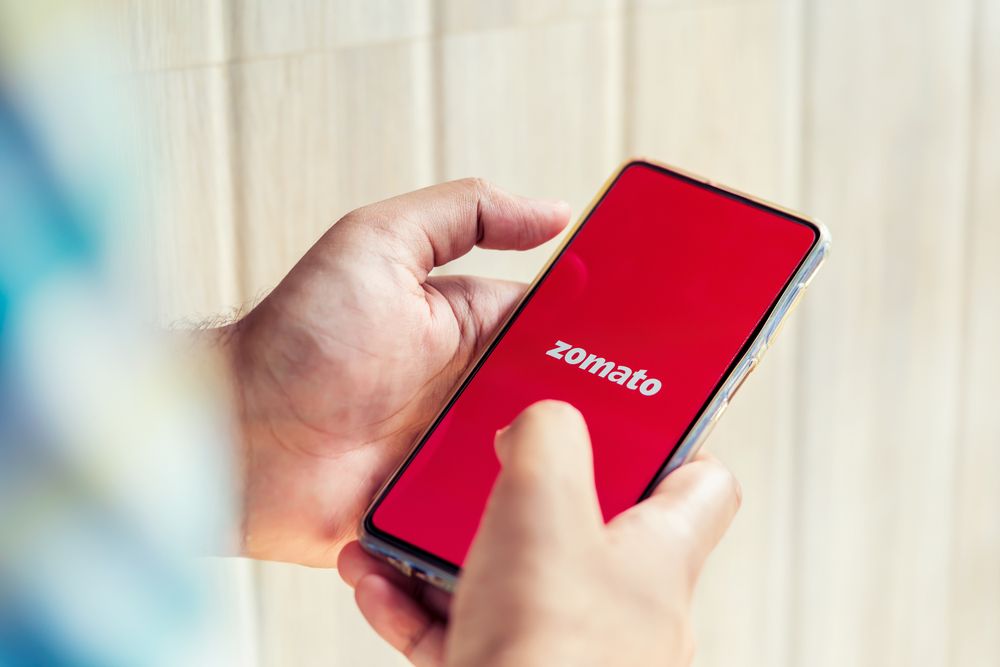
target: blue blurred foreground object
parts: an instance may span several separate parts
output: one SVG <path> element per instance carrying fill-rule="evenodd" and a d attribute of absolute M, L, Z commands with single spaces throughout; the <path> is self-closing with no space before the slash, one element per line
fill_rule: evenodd
<path fill-rule="evenodd" d="M 128 183 L 114 174 L 70 169 L 53 154 L 65 151 L 65 138 L 85 131 L 94 117 L 114 127 L 115 117 L 86 113 L 87 99 L 74 99 L 71 86 L 61 98 L 62 109 L 45 108 L 44 93 L 77 76 L 78 60 L 47 50 L 43 59 L 68 65 L 65 75 L 54 81 L 33 78 L 29 93 L 21 85 L 37 54 L 14 53 L 7 43 L 0 55 L 0 193 L 0 665 L 168 665 L 213 663 L 212 615 L 192 557 L 226 551 L 231 515 L 225 411 L 209 375 L 183 365 L 152 327 L 143 324 L 109 271 L 108 241 L 117 231 L 105 214 Z M 0 39 L 20 34 L 18 21 L 32 12 L 0 2 Z M 99 155 L 76 164 L 104 165 Z M 40 3 L 48 14 L 57 15 L 51 3 Z"/>

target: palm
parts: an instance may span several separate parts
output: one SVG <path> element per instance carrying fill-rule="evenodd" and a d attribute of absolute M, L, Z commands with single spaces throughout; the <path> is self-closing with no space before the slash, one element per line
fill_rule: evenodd
<path fill-rule="evenodd" d="M 359 210 L 336 225 L 309 251 L 278 288 L 238 326 L 239 344 L 251 370 L 245 374 L 243 399 L 249 455 L 245 548 L 250 555 L 331 566 L 341 546 L 351 538 L 366 504 L 430 419 L 454 384 L 522 293 L 523 284 L 477 278 L 427 275 L 432 267 L 467 251 L 476 240 L 486 247 L 531 247 L 555 234 L 566 222 L 566 208 L 520 202 L 475 182 L 459 182 L 425 190 Z M 469 216 L 470 187 L 476 200 Z M 511 201 L 526 210 L 512 209 Z"/>

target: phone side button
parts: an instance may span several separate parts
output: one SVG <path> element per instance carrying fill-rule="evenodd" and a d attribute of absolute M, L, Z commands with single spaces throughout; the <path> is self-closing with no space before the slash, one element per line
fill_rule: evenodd
<path fill-rule="evenodd" d="M 770 348 L 769 341 L 765 339 L 761 344 L 759 348 L 756 352 L 754 356 L 755 361 L 758 365 Z"/>
<path fill-rule="evenodd" d="M 386 561 L 405 575 L 410 576 L 413 570 L 411 566 L 403 560 L 390 556 L 386 556 Z"/>
<path fill-rule="evenodd" d="M 797 284 L 791 301 L 789 305 L 774 330 L 767 337 L 765 343 L 767 347 L 771 347 L 784 327 L 792 313 L 800 303 L 805 292 L 809 282 Z"/>
<path fill-rule="evenodd" d="M 413 576 L 418 579 L 426 582 L 436 587 L 443 588 L 447 588 L 447 582 L 442 578 L 417 568 L 413 568 Z"/>
<path fill-rule="evenodd" d="M 726 410 L 728 406 L 728 400 L 729 399 L 725 400 L 717 407 L 710 420 L 710 425 L 712 426 L 719 421 Z"/>
<path fill-rule="evenodd" d="M 727 399 L 727 404 L 736 394 L 758 365 L 758 357 L 751 358 L 751 360 L 746 369 L 729 393 Z"/>

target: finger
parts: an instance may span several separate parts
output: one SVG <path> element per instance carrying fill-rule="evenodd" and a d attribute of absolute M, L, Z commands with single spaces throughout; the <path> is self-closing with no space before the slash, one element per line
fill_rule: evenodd
<path fill-rule="evenodd" d="M 603 539 L 603 524 L 594 486 L 591 446 L 584 418 L 570 405 L 555 401 L 542 401 L 527 408 L 508 426 L 496 434 L 495 445 L 501 468 L 486 506 L 478 531 L 467 556 L 456 593 L 457 613 L 461 614 L 463 602 L 468 607 L 472 595 L 496 597 L 499 605 L 510 598 L 502 589 L 511 582 L 502 573 L 516 573 L 518 581 L 529 588 L 565 570 L 565 561 L 598 546 Z M 459 625 L 466 619 L 457 618 Z"/>
<path fill-rule="evenodd" d="M 341 551 L 337 565 L 340 576 L 351 588 L 356 588 L 359 581 L 367 575 L 376 575 L 386 579 L 405 592 L 418 604 L 440 617 L 448 617 L 452 596 L 445 591 L 429 585 L 424 582 L 404 574 L 386 562 L 366 552 L 356 540 L 345 546 Z"/>
<path fill-rule="evenodd" d="M 468 178 L 425 188 L 364 207 L 349 214 L 342 223 L 349 227 L 358 225 L 386 232 L 393 258 L 400 258 L 425 274 L 433 268 L 465 254 L 474 246 L 493 249 L 526 249 L 534 247 L 555 236 L 568 223 L 570 211 L 566 202 L 551 202 L 521 197 L 506 193 L 483 179 Z"/>
<path fill-rule="evenodd" d="M 376 574 L 369 574 L 358 580 L 355 595 L 357 605 L 362 614 L 377 634 L 402 653 L 417 667 L 434 667 L 443 664 L 444 626 L 391 581 Z"/>
<path fill-rule="evenodd" d="M 388 579 L 405 576 L 390 564 L 375 557 L 364 551 L 359 542 L 355 541 L 346 545 L 341 551 L 338 557 L 337 566 L 338 572 L 345 583 L 354 589 L 362 577 L 369 574 L 376 574 Z"/>
<path fill-rule="evenodd" d="M 440 292 L 450 304 L 450 309 L 459 324 L 462 335 L 464 361 L 468 361 L 475 354 L 485 346 L 500 325 L 524 294 L 527 288 L 524 283 L 468 276 L 432 276 L 426 280 L 426 285 Z"/>
<path fill-rule="evenodd" d="M 601 516 L 594 485 L 592 450 L 586 424 L 581 414 L 569 404 L 556 401 L 542 401 L 527 408 L 506 428 L 497 433 L 495 447 L 502 467 L 483 518 L 483 525 L 497 533 L 545 540 L 588 524 L 596 529 L 601 525 Z"/>
<path fill-rule="evenodd" d="M 693 582 L 709 554 L 716 546 L 731 523 L 741 503 L 741 490 L 733 474 L 715 458 L 707 454 L 701 454 L 691 462 L 682 466 L 664 479 L 647 499 L 615 518 L 609 525 L 609 530 L 615 532 L 636 550 L 658 549 L 661 556 L 679 557 L 685 562 Z"/>

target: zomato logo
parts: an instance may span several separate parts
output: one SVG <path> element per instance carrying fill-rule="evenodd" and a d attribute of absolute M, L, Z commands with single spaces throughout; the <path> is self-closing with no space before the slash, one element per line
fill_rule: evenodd
<path fill-rule="evenodd" d="M 633 373 L 632 369 L 587 352 L 581 348 L 573 346 L 558 339 L 554 347 L 545 353 L 549 356 L 564 361 L 568 364 L 626 387 L 631 390 L 637 390 L 645 396 L 652 396 L 660 391 L 662 384 L 660 380 L 653 378 L 647 378 L 645 369 L 641 369 Z"/>

